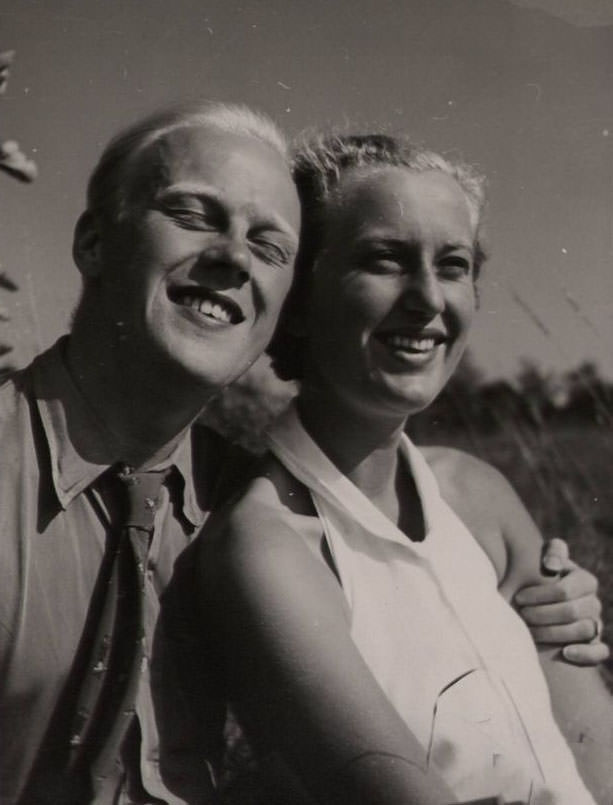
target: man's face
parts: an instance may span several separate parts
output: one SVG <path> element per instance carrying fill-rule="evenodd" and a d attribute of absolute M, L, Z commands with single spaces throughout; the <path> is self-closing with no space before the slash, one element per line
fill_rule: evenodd
<path fill-rule="evenodd" d="M 269 342 L 292 279 L 300 225 L 299 203 L 289 171 L 280 156 L 269 146 L 253 138 L 194 127 L 178 128 L 148 148 L 126 178 L 149 190 L 127 194 L 132 197 L 119 223 L 102 224 L 100 243 L 101 270 L 98 282 L 98 298 L 106 313 L 115 323 L 122 354 L 155 372 L 179 369 L 208 389 L 220 387 L 235 379 L 259 356 Z M 153 169 L 162 179 L 153 183 L 145 181 Z"/>

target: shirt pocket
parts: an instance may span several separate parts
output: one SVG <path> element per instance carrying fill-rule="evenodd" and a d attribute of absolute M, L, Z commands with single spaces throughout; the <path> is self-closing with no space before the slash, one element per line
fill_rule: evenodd
<path fill-rule="evenodd" d="M 475 668 L 456 678 L 439 691 L 433 708 L 431 733 L 427 753 L 428 769 L 438 773 L 460 799 L 503 795 L 506 801 L 518 800 L 529 802 L 536 783 L 531 757 L 521 734 L 515 730 L 501 693 L 495 687 L 485 669 Z"/>

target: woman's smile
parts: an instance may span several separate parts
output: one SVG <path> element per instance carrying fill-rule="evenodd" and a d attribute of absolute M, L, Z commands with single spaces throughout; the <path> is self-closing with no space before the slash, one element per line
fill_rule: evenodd
<path fill-rule="evenodd" d="M 438 348 L 446 342 L 446 336 L 441 330 L 430 328 L 413 333 L 393 331 L 374 333 L 374 340 L 379 343 L 398 361 L 403 365 L 412 366 L 419 366 L 425 361 L 432 359 L 439 352 Z"/>

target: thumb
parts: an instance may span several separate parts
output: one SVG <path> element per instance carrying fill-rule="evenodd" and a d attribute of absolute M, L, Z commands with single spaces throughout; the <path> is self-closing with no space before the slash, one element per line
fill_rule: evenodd
<path fill-rule="evenodd" d="M 551 576 L 557 575 L 569 570 L 571 567 L 568 545 L 565 541 L 559 538 L 554 538 L 545 542 L 541 554 L 541 571 L 544 575 Z"/>

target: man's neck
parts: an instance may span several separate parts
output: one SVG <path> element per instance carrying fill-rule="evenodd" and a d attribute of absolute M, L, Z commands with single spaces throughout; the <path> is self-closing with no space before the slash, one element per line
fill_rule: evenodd
<path fill-rule="evenodd" d="M 68 339 L 66 358 L 67 367 L 74 383 L 105 430 L 110 433 L 124 461 L 136 467 L 145 469 L 154 466 L 169 456 L 206 403 L 207 397 L 204 390 L 178 373 L 176 377 L 160 368 L 158 372 L 154 366 L 131 365 L 100 342 L 94 345 L 89 344 L 86 334 L 74 333 Z"/>

